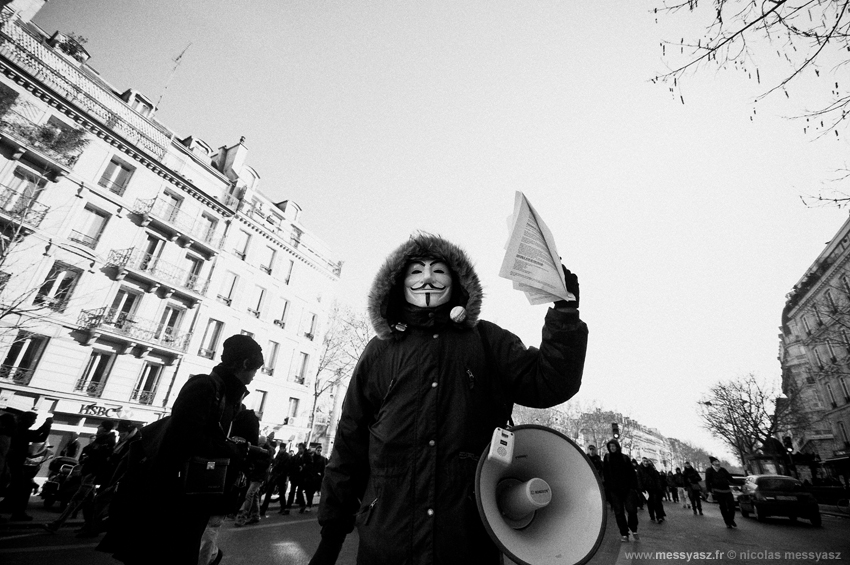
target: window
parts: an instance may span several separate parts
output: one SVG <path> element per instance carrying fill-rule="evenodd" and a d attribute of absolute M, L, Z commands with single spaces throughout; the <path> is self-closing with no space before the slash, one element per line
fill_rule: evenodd
<path fill-rule="evenodd" d="M 240 335 L 244 335 L 253 338 L 255 334 L 252 332 L 244 329 L 240 331 Z"/>
<path fill-rule="evenodd" d="M 122 287 L 116 294 L 111 307 L 105 318 L 105 323 L 111 325 L 120 330 L 131 330 L 133 325 L 133 316 L 141 300 L 141 294 Z"/>
<path fill-rule="evenodd" d="M 308 353 L 300 352 L 299 359 L 295 373 L 293 375 L 291 380 L 299 384 L 305 384 L 305 377 L 309 358 Z"/>
<path fill-rule="evenodd" d="M 82 375 L 76 384 L 75 391 L 82 391 L 90 396 L 100 397 L 114 362 L 115 355 L 111 353 L 101 351 L 93 350 Z"/>
<path fill-rule="evenodd" d="M 290 284 L 294 268 L 294 260 L 289 259 L 285 269 L 284 275 L 283 279 L 285 284 Z"/>
<path fill-rule="evenodd" d="M 185 309 L 171 304 L 167 304 L 160 318 L 155 335 L 155 339 L 161 340 L 167 344 L 171 344 L 176 340 L 185 311 Z"/>
<path fill-rule="evenodd" d="M 256 390 L 249 396 L 251 406 L 248 408 L 253 410 L 260 419 L 262 419 L 262 414 L 263 414 L 267 398 L 267 391 Z"/>
<path fill-rule="evenodd" d="M 216 219 L 203 213 L 200 219 L 199 219 L 195 228 L 196 235 L 201 238 L 202 242 L 209 243 L 213 241 L 218 223 Z"/>
<path fill-rule="evenodd" d="M 849 298 L 850 296 L 850 277 L 847 276 L 849 275 L 843 275 L 841 279 L 844 292 Z"/>
<path fill-rule="evenodd" d="M 832 407 L 833 408 L 837 407 L 837 403 L 830 383 L 827 383 L 826 386 L 827 393 L 831 403 Z"/>
<path fill-rule="evenodd" d="M 826 301 L 829 311 L 833 313 L 837 311 L 837 305 L 833 296 L 831 289 L 827 289 L 825 292 Z"/>
<path fill-rule="evenodd" d="M 313 340 L 315 336 L 317 318 L 316 314 L 310 313 L 306 313 L 303 329 L 305 337 L 311 340 Z"/>
<path fill-rule="evenodd" d="M 80 269 L 57 261 L 52 267 L 47 277 L 39 289 L 34 301 L 35 304 L 46 306 L 51 309 L 58 312 L 64 312 L 68 304 L 71 295 L 82 273 Z"/>
<path fill-rule="evenodd" d="M 273 247 L 266 245 L 263 251 L 263 255 L 261 259 L 260 268 L 269 274 L 272 274 L 276 251 Z"/>
<path fill-rule="evenodd" d="M 146 362 L 139 379 L 131 395 L 130 400 L 146 405 L 150 405 L 153 403 L 163 369 L 162 365 Z"/>
<path fill-rule="evenodd" d="M 187 253 L 186 258 L 186 262 L 188 266 L 185 273 L 184 287 L 195 292 L 200 292 L 200 277 L 203 264 L 203 260 L 200 258 Z"/>
<path fill-rule="evenodd" d="M 26 169 L 18 168 L 14 171 L 12 179 L 9 183 L 7 188 L 0 193 L 0 206 L 6 212 L 12 214 L 20 214 L 27 217 L 31 211 L 33 202 L 37 200 L 47 181 L 42 177 Z"/>
<path fill-rule="evenodd" d="M 808 320 L 806 316 L 804 316 L 801 318 L 807 335 L 811 334 L 811 329 Z"/>
<path fill-rule="evenodd" d="M 162 205 L 162 216 L 166 221 L 173 222 L 178 218 L 179 212 L 183 199 L 178 196 L 167 191 L 164 191 L 161 197 Z"/>
<path fill-rule="evenodd" d="M 265 373 L 269 375 L 273 375 L 277 361 L 279 346 L 277 342 L 270 340 L 268 346 L 266 357 L 265 364 L 262 370 Z"/>
<path fill-rule="evenodd" d="M 843 377 L 839 379 L 839 380 L 844 396 L 845 402 L 850 402 L 850 389 L 848 389 L 848 384 L 847 386 L 846 378 Z"/>
<path fill-rule="evenodd" d="M 284 422 L 286 424 L 294 425 L 293 419 L 297 418 L 299 405 L 299 398 L 290 397 L 289 401 L 288 410 L 288 415 Z"/>
<path fill-rule="evenodd" d="M 836 359 L 836 356 L 832 341 L 831 339 L 827 339 L 826 341 L 826 345 L 830 358 L 831 362 L 835 363 Z"/>
<path fill-rule="evenodd" d="M 114 156 L 107 166 L 98 182 L 99 185 L 119 195 L 123 195 L 131 177 L 135 169 L 118 158 Z"/>
<path fill-rule="evenodd" d="M 289 305 L 289 301 L 284 300 L 283 305 L 282 312 L 279 319 L 274 320 L 274 323 L 280 327 L 280 328 L 284 328 L 285 326 L 288 313 Z"/>
<path fill-rule="evenodd" d="M 303 234 L 302 230 L 293 226 L 291 233 L 291 243 L 294 248 L 298 248 L 301 242 L 301 238 Z"/>
<path fill-rule="evenodd" d="M 145 251 L 140 264 L 140 269 L 144 271 L 155 271 L 156 269 L 158 260 L 161 255 L 165 245 L 165 241 L 151 234 L 147 234 L 146 237 Z"/>
<path fill-rule="evenodd" d="M 253 297 L 251 302 L 251 306 L 249 306 L 248 311 L 258 318 L 260 317 L 261 310 L 266 292 L 264 288 L 257 286 L 256 285 Z"/>
<path fill-rule="evenodd" d="M 80 230 L 72 230 L 69 239 L 93 249 L 95 249 L 108 220 L 109 215 L 86 204 L 83 215 L 79 224 Z"/>
<path fill-rule="evenodd" d="M 228 271 L 225 274 L 224 279 L 218 298 L 220 301 L 230 306 L 232 303 L 233 296 L 239 276 L 232 272 Z"/>
<path fill-rule="evenodd" d="M 818 366 L 820 370 L 824 369 L 824 364 L 820 353 L 816 346 L 812 349 Z"/>
<path fill-rule="evenodd" d="M 199 350 L 198 355 L 213 360 L 223 327 L 223 322 L 210 318 L 206 327 L 202 341 L 201 347 Z"/>
<path fill-rule="evenodd" d="M 0 370 L 0 379 L 12 379 L 14 383 L 25 385 L 29 383 L 41 357 L 49 338 L 24 331 L 18 331 L 16 338 L 7 352 Z"/>
<path fill-rule="evenodd" d="M 837 424 L 839 431 L 839 435 L 845 446 L 850 445 L 850 439 L 848 439 L 848 434 L 844 422 L 838 420 Z"/>
<path fill-rule="evenodd" d="M 247 251 L 251 236 L 243 230 L 237 230 L 233 248 L 233 252 L 243 260 L 245 260 L 247 255 Z"/>

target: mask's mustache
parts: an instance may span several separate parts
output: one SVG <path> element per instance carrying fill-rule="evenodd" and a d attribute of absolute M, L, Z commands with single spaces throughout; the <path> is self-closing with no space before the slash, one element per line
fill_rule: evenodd
<path fill-rule="evenodd" d="M 428 289 L 439 291 L 443 290 L 447 287 L 440 285 L 436 285 L 432 283 L 424 283 L 417 287 L 411 287 L 411 291 L 418 291 Z"/>

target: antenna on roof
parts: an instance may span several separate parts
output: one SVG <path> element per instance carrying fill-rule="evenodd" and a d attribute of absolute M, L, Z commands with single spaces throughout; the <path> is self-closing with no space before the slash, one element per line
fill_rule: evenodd
<path fill-rule="evenodd" d="M 176 71 L 182 61 L 185 54 L 188 50 L 192 43 L 191 41 L 181 52 L 177 57 L 173 59 L 174 65 L 171 71 L 160 95 L 155 105 L 151 117 L 155 114 L 158 109 L 163 98 L 171 81 L 176 73 Z"/>

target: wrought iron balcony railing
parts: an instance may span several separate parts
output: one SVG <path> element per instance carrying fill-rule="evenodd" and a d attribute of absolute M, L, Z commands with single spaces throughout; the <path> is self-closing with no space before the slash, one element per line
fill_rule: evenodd
<path fill-rule="evenodd" d="M 89 396 L 96 397 L 100 397 L 105 387 L 106 381 L 88 381 L 85 376 L 77 381 L 74 390 L 83 392 Z"/>
<path fill-rule="evenodd" d="M 31 147 L 35 149 L 50 159 L 67 167 L 74 166 L 81 152 L 81 146 L 86 144 L 83 140 L 84 132 L 67 126 L 61 128 L 49 123 L 40 124 L 32 121 L 23 114 L 11 109 L 5 113 L 0 121 L 0 131 L 16 140 L 16 143 Z"/>
<path fill-rule="evenodd" d="M 135 247 L 121 250 L 111 250 L 108 255 L 106 265 L 112 267 L 144 273 L 153 278 L 164 282 L 170 285 L 182 288 L 204 296 L 206 292 L 210 281 L 202 281 L 199 275 L 166 262 Z"/>
<path fill-rule="evenodd" d="M 0 366 L 0 379 L 11 380 L 13 383 L 21 385 L 28 385 L 32 378 L 35 369 L 23 368 L 5 364 Z"/>
<path fill-rule="evenodd" d="M 71 234 L 70 234 L 68 239 L 95 250 L 98 240 L 98 239 L 87 235 L 80 232 L 76 230 L 72 230 Z"/>
<path fill-rule="evenodd" d="M 9 216 L 14 220 L 36 227 L 40 225 L 50 208 L 50 207 L 36 201 L 34 197 L 25 193 L 5 185 L 0 185 L 0 208 L 5 215 Z"/>
<path fill-rule="evenodd" d="M 135 389 L 130 398 L 131 401 L 135 401 L 141 404 L 147 405 L 151 405 L 153 403 L 156 393 L 155 389 L 151 391 Z"/>
<path fill-rule="evenodd" d="M 185 352 L 192 337 L 191 333 L 178 334 L 173 328 L 148 320 L 131 316 L 114 308 L 101 307 L 93 310 L 84 310 L 79 314 L 78 325 L 87 330 L 100 330 L 123 336 L 132 341 L 139 341 Z"/>
<path fill-rule="evenodd" d="M 170 202 L 157 198 L 150 199 L 136 199 L 133 211 L 141 215 L 150 215 L 177 228 L 182 233 L 215 249 L 220 249 L 223 242 L 222 236 L 217 233 L 217 226 L 210 227 L 208 223 L 182 210 Z"/>

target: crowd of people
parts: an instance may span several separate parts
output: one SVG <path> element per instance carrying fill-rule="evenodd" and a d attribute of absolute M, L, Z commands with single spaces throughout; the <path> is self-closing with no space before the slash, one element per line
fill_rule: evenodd
<path fill-rule="evenodd" d="M 638 512 L 646 509 L 651 523 L 662 524 L 668 519 L 664 507 L 664 501 L 682 505 L 682 509 L 691 509 L 694 516 L 703 516 L 701 474 L 686 460 L 683 469 L 677 466 L 675 471 L 659 471 L 648 457 L 642 457 L 640 462 L 624 454 L 618 440 L 612 439 L 607 442 L 605 456 L 600 456 L 595 445 L 588 445 L 586 452 L 602 483 L 607 501 L 613 511 L 622 542 L 640 541 Z M 710 456 L 711 467 L 705 471 L 705 488 L 718 503 L 727 528 L 738 528 L 735 519 L 735 504 L 731 489 L 732 477 L 716 458 Z"/>

